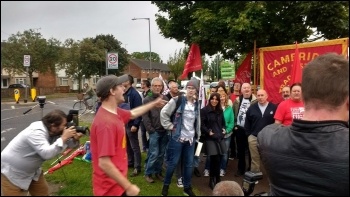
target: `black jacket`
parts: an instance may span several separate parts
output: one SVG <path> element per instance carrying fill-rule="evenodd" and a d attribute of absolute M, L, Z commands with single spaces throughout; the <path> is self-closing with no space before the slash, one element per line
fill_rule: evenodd
<path fill-rule="evenodd" d="M 337 121 L 312 121 L 294 120 L 291 126 L 286 126 L 274 124 L 265 127 L 258 135 L 258 149 L 270 182 L 270 195 L 285 196 L 349 196 L 349 128 L 347 122 Z"/>
<path fill-rule="evenodd" d="M 266 126 L 275 122 L 274 117 L 276 109 L 276 105 L 270 102 L 269 102 L 265 110 L 264 114 L 262 114 L 258 103 L 255 103 L 251 105 L 248 109 L 246 113 L 246 118 L 244 127 L 246 132 L 247 136 L 252 135 L 257 136 L 260 131 Z"/>
<path fill-rule="evenodd" d="M 156 107 L 154 108 L 153 108 L 144 114 L 142 116 L 143 122 L 146 129 L 149 133 L 152 133 L 156 131 L 159 132 L 165 132 L 165 130 L 161 124 L 160 119 L 160 113 L 162 108 Z M 159 94 L 153 94 L 152 92 L 151 96 L 149 95 L 144 98 L 143 103 L 144 104 L 148 103 L 153 101 L 159 97 Z M 163 99 L 164 100 L 168 101 L 168 99 L 166 96 L 162 95 Z"/>
<path fill-rule="evenodd" d="M 201 121 L 201 134 L 203 137 L 204 135 L 206 140 L 214 140 L 221 141 L 224 137 L 223 130 L 221 129 L 225 128 L 225 123 L 224 116 L 222 111 L 222 109 L 220 114 L 219 112 L 213 110 L 210 105 L 208 105 L 201 109 L 200 113 Z M 209 132 L 211 129 L 214 134 L 215 135 L 209 136 Z M 217 106 L 220 107 L 222 106 Z"/>

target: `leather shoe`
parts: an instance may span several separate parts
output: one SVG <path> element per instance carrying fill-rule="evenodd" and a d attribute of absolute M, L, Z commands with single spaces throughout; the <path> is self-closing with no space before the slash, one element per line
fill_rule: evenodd
<path fill-rule="evenodd" d="M 195 166 L 194 171 L 195 176 L 200 177 L 201 177 L 201 173 L 199 171 L 197 167 L 196 168 Z"/>
<path fill-rule="evenodd" d="M 160 181 L 164 181 L 164 177 L 160 174 L 155 174 L 155 177 L 159 179 Z"/>
<path fill-rule="evenodd" d="M 242 172 L 238 170 L 235 174 L 236 177 L 242 176 L 244 173 L 242 173 Z"/>
<path fill-rule="evenodd" d="M 134 177 L 140 174 L 141 172 L 141 170 L 134 169 L 134 170 L 130 176 L 133 177 Z"/>
<path fill-rule="evenodd" d="M 213 190 L 215 186 L 215 183 L 216 181 L 214 177 L 210 177 L 209 183 L 209 187 Z"/>
<path fill-rule="evenodd" d="M 147 175 L 145 175 L 145 180 L 149 183 L 154 183 L 155 182 L 152 178 L 151 176 Z"/>

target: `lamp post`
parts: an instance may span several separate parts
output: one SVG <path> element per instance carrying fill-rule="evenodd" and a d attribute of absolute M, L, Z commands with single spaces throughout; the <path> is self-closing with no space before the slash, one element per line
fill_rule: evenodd
<path fill-rule="evenodd" d="M 151 40 L 150 25 L 150 18 L 134 18 L 131 20 L 148 20 L 149 30 L 149 64 L 150 66 L 149 71 L 149 75 L 150 77 L 151 68 L 152 70 L 151 51 Z"/>

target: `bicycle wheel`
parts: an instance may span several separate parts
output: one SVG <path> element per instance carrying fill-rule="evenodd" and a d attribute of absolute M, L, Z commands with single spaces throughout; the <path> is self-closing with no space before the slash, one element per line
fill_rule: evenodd
<path fill-rule="evenodd" d="M 79 116 L 80 115 L 84 113 L 85 113 L 85 112 L 87 108 L 84 102 L 83 101 L 79 101 L 77 102 L 73 105 L 73 109 L 75 110 L 79 110 L 78 114 L 79 112 Z"/>

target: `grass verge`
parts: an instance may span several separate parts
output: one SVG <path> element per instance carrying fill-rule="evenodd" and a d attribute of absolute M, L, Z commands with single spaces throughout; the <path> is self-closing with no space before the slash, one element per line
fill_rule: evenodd
<path fill-rule="evenodd" d="M 49 184 L 56 185 L 62 185 L 57 193 L 51 194 L 58 196 L 93 196 L 92 187 L 92 164 L 84 161 L 74 159 L 72 163 L 68 165 L 66 165 L 50 174 L 46 174 L 45 177 Z M 163 183 L 155 178 L 155 183 L 147 183 L 143 176 L 144 168 L 141 174 L 135 177 L 129 177 L 133 169 L 129 167 L 128 178 L 133 184 L 135 184 L 140 188 L 140 192 L 139 196 L 161 196 L 161 192 Z M 183 188 L 177 188 L 176 183 L 175 172 L 169 190 L 169 196 L 183 196 Z M 44 172 L 51 168 L 51 164 L 58 158 L 55 158 L 44 162 L 43 167 Z M 81 138 L 81 144 L 83 144 L 90 139 L 86 136 L 85 136 Z M 81 122 L 78 124 L 81 126 L 86 126 L 90 127 L 91 123 Z M 146 153 L 142 153 L 142 163 L 143 165 L 146 158 Z M 199 195 L 201 194 L 198 189 L 194 188 L 194 192 Z M 62 157 L 61 160 L 62 160 L 67 157 Z M 82 158 L 79 155 L 78 158 Z"/>

